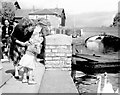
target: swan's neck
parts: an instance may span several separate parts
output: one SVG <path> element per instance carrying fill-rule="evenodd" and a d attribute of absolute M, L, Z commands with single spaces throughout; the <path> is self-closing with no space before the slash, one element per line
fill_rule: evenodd
<path fill-rule="evenodd" d="M 108 80 L 107 81 L 107 76 L 105 76 L 104 85 L 105 86 L 107 84 Z"/>
<path fill-rule="evenodd" d="M 98 83 L 98 87 L 97 92 L 99 95 L 101 92 L 101 76 Z"/>

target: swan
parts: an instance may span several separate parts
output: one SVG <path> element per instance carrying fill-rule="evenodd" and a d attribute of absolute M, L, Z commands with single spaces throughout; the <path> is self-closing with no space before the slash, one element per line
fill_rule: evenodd
<path fill-rule="evenodd" d="M 101 83 L 102 77 L 101 76 L 97 76 L 97 78 L 99 81 L 98 82 L 98 86 L 97 91 L 98 95 L 102 92 L 101 89 Z"/>
<path fill-rule="evenodd" d="M 104 86 L 102 90 L 102 93 L 114 93 L 113 86 L 112 85 L 108 80 L 107 72 L 106 71 L 104 75 L 105 79 L 104 82 Z"/>
<path fill-rule="evenodd" d="M 114 92 L 117 94 L 119 94 L 119 88 L 116 88 L 118 89 Z"/>
<path fill-rule="evenodd" d="M 119 88 L 115 91 L 114 92 L 112 84 L 108 81 L 108 77 L 106 71 L 104 75 L 105 79 L 104 82 L 104 86 L 101 90 L 101 82 L 102 84 L 101 80 L 102 82 L 102 77 L 100 76 L 96 77 L 99 79 L 97 92 L 98 94 L 96 95 L 101 95 L 102 94 L 103 95 L 103 93 L 115 93 L 119 94 Z"/>

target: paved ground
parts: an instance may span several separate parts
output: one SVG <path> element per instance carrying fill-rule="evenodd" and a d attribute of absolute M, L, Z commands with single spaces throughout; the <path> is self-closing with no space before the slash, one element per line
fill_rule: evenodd
<path fill-rule="evenodd" d="M 8 62 L 4 62 L 3 64 L 2 62 L 3 68 L 2 76 L 1 77 L 2 81 L 0 85 L 1 86 L 0 89 L 0 94 L 3 93 L 78 93 L 77 88 L 76 90 L 75 84 L 74 84 L 69 71 L 53 70 L 45 70 L 45 66 L 43 64 L 39 63 L 38 62 L 35 74 L 35 79 L 37 83 L 36 85 L 28 85 L 28 83 L 23 83 L 22 84 L 21 79 L 15 79 L 13 75 L 14 71 L 14 68 L 12 64 Z"/>
<path fill-rule="evenodd" d="M 3 80 L 1 85 L 2 87 L 0 89 L 2 92 L 3 93 L 38 93 L 38 92 L 41 82 L 45 69 L 44 65 L 40 63 L 37 64 L 37 67 L 35 73 L 35 79 L 37 83 L 38 84 L 32 85 L 28 85 L 28 83 L 22 83 L 20 79 L 19 80 L 14 78 L 12 74 L 13 74 L 14 70 L 12 64 L 5 62 L 6 63 L 2 63 L 4 69 L 2 79 Z"/>
<path fill-rule="evenodd" d="M 69 71 L 54 70 L 49 70 L 45 72 L 42 82 L 40 86 L 39 94 L 40 93 L 78 93 L 78 92 L 72 79 Z"/>

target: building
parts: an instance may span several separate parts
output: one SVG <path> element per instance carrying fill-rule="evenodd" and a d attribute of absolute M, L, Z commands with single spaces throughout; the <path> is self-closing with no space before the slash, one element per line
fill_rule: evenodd
<path fill-rule="evenodd" d="M 65 22 L 66 18 L 64 9 L 62 8 L 57 8 L 53 9 L 45 9 L 34 11 L 33 10 L 30 14 L 29 12 L 29 18 L 32 19 L 45 18 L 46 19 L 50 22 L 52 27 L 56 28 L 61 26 L 64 27 L 65 26 Z"/>

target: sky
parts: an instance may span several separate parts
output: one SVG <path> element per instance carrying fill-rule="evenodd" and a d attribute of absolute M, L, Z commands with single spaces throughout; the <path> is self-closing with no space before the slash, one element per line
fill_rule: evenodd
<path fill-rule="evenodd" d="M 75 25 L 92 26 L 109 26 L 113 21 L 113 19 L 118 11 L 118 3 L 120 0 L 17 0 L 21 8 L 22 9 L 32 9 L 34 5 L 35 10 L 36 9 L 53 8 L 64 8 L 67 18 L 68 24 L 72 24 L 74 22 L 77 24 Z M 3 1 L 10 1 L 15 2 L 16 0 L 0 0 L 0 2 Z M 74 15 L 71 15 L 72 14 Z"/>
<path fill-rule="evenodd" d="M 60 8 L 64 8 L 66 13 L 77 14 L 87 12 L 101 12 L 106 11 L 110 12 L 111 11 L 116 11 L 117 13 L 118 9 L 118 3 L 120 0 L 17 0 L 19 3 L 22 9 L 23 8 L 33 8 L 33 5 L 35 9 L 42 8 L 42 9 L 47 8 L 56 8 L 56 7 Z"/>

